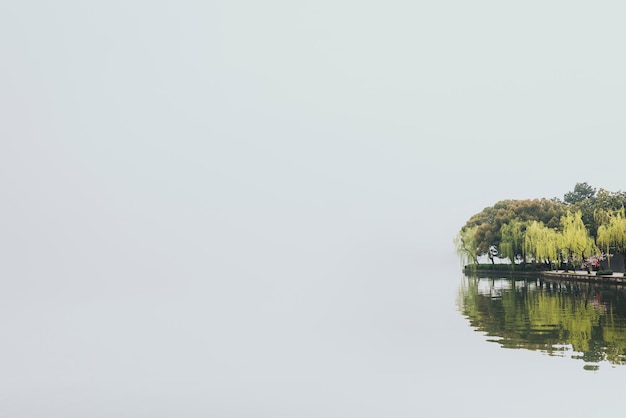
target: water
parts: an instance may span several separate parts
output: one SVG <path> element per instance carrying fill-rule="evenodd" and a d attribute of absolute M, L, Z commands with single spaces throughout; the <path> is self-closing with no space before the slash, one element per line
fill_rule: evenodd
<path fill-rule="evenodd" d="M 560 414 L 571 417 L 619 416 L 626 369 L 621 363 L 624 324 L 623 293 L 616 289 L 578 289 L 541 286 L 536 282 L 468 279 L 462 273 L 454 256 L 441 258 L 442 263 L 426 264 L 414 254 L 396 252 L 368 253 L 347 249 L 342 253 L 322 252 L 327 263 L 302 270 L 302 258 L 284 262 L 269 278 L 240 267 L 226 280 L 167 279 L 158 276 L 110 280 L 95 293 L 93 279 L 87 275 L 76 281 L 57 279 L 52 286 L 44 282 L 7 282 L 1 322 L 5 342 L 0 348 L 2 370 L 0 416 L 17 417 L 131 416 L 136 417 L 321 417 L 449 417 L 488 417 Z"/>
<path fill-rule="evenodd" d="M 465 279 L 459 293 L 459 308 L 472 327 L 487 336 L 489 342 L 495 342 L 504 348 L 533 350 L 549 356 L 564 357 L 582 361 L 582 369 L 596 371 L 602 368 L 626 365 L 626 289 L 621 286 L 603 286 L 595 284 L 545 281 L 541 279 L 496 279 L 472 277 Z"/>

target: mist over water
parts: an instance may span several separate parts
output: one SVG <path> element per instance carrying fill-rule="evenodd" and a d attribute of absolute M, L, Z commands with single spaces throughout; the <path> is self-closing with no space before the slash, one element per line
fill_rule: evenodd
<path fill-rule="evenodd" d="M 157 181 L 135 189 L 114 174 L 105 183 L 106 173 L 68 158 L 61 172 L 49 169 L 50 159 L 39 157 L 36 163 L 43 173 L 26 180 L 31 188 L 28 222 L 16 204 L 11 217 L 23 220 L 11 226 L 4 242 L 2 325 L 9 344 L 3 347 L 5 410 L 12 416 L 32 416 L 46 411 L 47 416 L 83 415 L 95 410 L 107 417 L 130 411 L 139 416 L 203 415 L 305 415 L 366 413 L 375 416 L 392 407 L 406 412 L 415 400 L 413 390 L 423 383 L 415 378 L 422 367 L 421 339 L 436 332 L 425 323 L 428 311 L 437 305 L 422 303 L 421 280 L 431 276 L 430 270 L 453 252 L 449 236 L 436 252 L 421 243 L 429 232 L 413 214 L 417 199 L 408 192 L 408 180 L 380 171 L 377 186 L 366 183 L 359 189 L 336 185 L 359 174 L 338 169 L 326 174 L 338 180 L 322 183 L 316 191 L 293 189 L 272 195 L 275 183 L 263 181 L 264 173 L 240 177 L 255 184 L 254 198 L 244 185 L 234 184 L 227 190 L 218 190 L 226 175 L 215 178 L 204 167 L 196 173 L 204 180 L 181 175 L 161 190 Z M 298 183 L 309 173 L 293 168 L 287 181 Z M 34 157 L 25 152 L 15 153 L 15 165 Z M 453 312 L 453 292 L 448 292 L 443 306 Z M 191 191 L 184 190 L 191 181 L 199 185 Z M 168 157 L 162 154 L 160 163 L 167 168 Z M 367 155 L 373 165 L 378 161 L 374 155 Z M 54 196 L 45 192 L 52 183 Z M 427 349 L 430 358 L 439 350 Z M 409 179 L 411 167 L 403 167 Z M 375 177 L 364 170 L 361 176 Z"/>
<path fill-rule="evenodd" d="M 616 416 L 624 369 L 610 367 L 589 373 L 569 358 L 551 358 L 532 351 L 502 349 L 475 330 L 458 309 L 457 298 L 463 275 L 451 241 L 468 217 L 501 199 L 563 196 L 578 180 L 610 190 L 622 189 L 618 166 L 596 162 L 600 151 L 584 152 L 602 139 L 602 150 L 620 150 L 624 134 L 624 57 L 616 53 L 624 36 L 619 4 L 604 9 L 550 2 L 523 9 L 487 4 L 364 4 L 348 1 L 307 5 L 284 2 L 137 2 L 93 4 L 14 2 L 0 13 L 0 115 L 0 192 L 0 286 L 0 417 L 140 417 L 499 416 L 504 411 L 521 416 L 541 410 L 571 416 Z M 582 390 L 591 398 L 602 397 L 602 403 L 554 405 L 553 399 Z M 550 392 L 535 391 L 533 403 L 512 403 L 510 394 L 544 386 L 553 381 Z M 592 155 L 593 171 L 577 163 Z M 488 392 L 488 409 L 475 399 Z"/>

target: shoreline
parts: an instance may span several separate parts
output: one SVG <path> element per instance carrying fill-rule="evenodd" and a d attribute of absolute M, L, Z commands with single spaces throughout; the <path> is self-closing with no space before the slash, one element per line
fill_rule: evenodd
<path fill-rule="evenodd" d="M 525 278 L 528 277 L 534 277 L 550 279 L 555 279 L 591 283 L 603 283 L 626 284 L 626 278 L 623 273 L 617 272 L 610 275 L 603 275 L 589 274 L 584 270 L 573 270 L 567 271 L 561 270 L 539 271 L 499 271 L 480 269 L 474 269 L 466 267 L 462 270 L 465 274 L 474 276 L 478 274 L 485 275 L 489 277 L 497 276 L 510 278 L 515 277 Z"/>

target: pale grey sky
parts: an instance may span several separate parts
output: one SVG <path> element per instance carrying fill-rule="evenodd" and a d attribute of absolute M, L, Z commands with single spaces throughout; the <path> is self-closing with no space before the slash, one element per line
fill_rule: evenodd
<path fill-rule="evenodd" d="M 332 405 L 338 416 L 380 416 L 393 403 L 396 417 L 434 410 L 435 403 L 417 406 L 394 390 L 428 383 L 416 381 L 422 363 L 406 362 L 420 341 L 406 328 L 388 329 L 372 306 L 382 303 L 389 318 L 415 317 L 428 312 L 410 310 L 425 268 L 452 261 L 452 237 L 470 215 L 504 198 L 560 197 L 580 181 L 611 190 L 622 190 L 626 98 L 625 5 L 617 1 L 427 1 L 176 1 L 31 1 L 6 1 L 0 8 L 0 186 L 3 202 L 0 223 L 0 271 L 4 287 L 0 303 L 2 334 L 14 343 L 1 347 L 0 411 L 13 411 L 8 416 L 34 416 L 24 405 L 37 398 L 49 417 L 73 416 L 100 404 L 103 416 L 122 416 L 111 405 L 153 417 L 187 404 L 189 416 L 245 416 L 293 416 L 309 406 L 310 416 L 328 416 Z M 408 386 L 380 386 L 365 379 L 367 369 L 388 377 L 403 363 Z M 316 404 L 312 394 L 323 386 L 324 399 L 353 384 L 353 390 L 329 404 Z M 76 403 L 59 405 L 54 393 L 78 392 Z M 306 357 L 321 353 L 320 363 L 304 363 L 294 352 Z M 293 395 L 288 404 L 279 400 L 282 389 Z M 358 355 L 353 350 L 367 342 L 374 344 Z M 351 403 L 366 396 L 362 411 Z M 199 396 L 213 390 L 220 400 Z M 379 404 L 369 395 L 383 390 Z M 269 360 L 284 360 L 274 369 Z"/>
<path fill-rule="evenodd" d="M 147 198 L 170 200 L 170 196 L 249 209 L 251 205 L 265 205 L 270 211 L 292 204 L 307 208 L 345 192 L 387 202 L 397 210 L 415 211 L 404 198 L 420 202 L 420 214 L 439 214 L 435 200 L 468 207 L 454 216 L 452 225 L 500 198 L 563 196 L 579 180 L 612 190 L 623 188 L 618 179 L 623 122 L 626 57 L 619 53 L 623 33 L 620 2 L 529 2 L 505 5 L 500 2 L 267 2 L 35 2 L 5 4 L 2 19 L 2 103 L 5 169 L 21 173 L 22 186 L 33 186 L 41 172 L 65 194 L 75 190 L 60 176 L 74 177 L 100 196 L 100 187 L 115 193 L 147 193 L 137 201 L 151 206 Z"/>

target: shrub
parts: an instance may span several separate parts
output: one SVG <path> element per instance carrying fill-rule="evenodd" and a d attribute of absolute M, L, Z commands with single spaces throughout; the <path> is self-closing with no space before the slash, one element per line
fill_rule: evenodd
<path fill-rule="evenodd" d="M 474 269 L 478 270 L 487 271 L 507 272 L 516 271 L 524 271 L 531 272 L 546 269 L 544 265 L 540 264 L 533 264 L 529 263 L 523 264 L 490 264 L 472 264 L 465 267 L 469 270 Z"/>
<path fill-rule="evenodd" d="M 609 269 L 605 269 L 607 270 L 598 270 L 596 274 L 597 275 L 599 276 L 604 275 L 612 275 L 613 273 L 613 271 Z"/>

